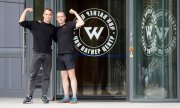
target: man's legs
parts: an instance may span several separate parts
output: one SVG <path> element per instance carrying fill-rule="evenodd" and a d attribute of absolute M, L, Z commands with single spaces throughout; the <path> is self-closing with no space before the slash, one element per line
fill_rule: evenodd
<path fill-rule="evenodd" d="M 44 103 L 49 103 L 49 101 L 46 95 L 49 87 L 50 79 L 50 75 L 52 63 L 52 55 L 51 54 L 43 53 L 42 58 L 43 56 L 42 64 L 43 70 L 43 74 L 42 89 L 42 97 L 41 98 Z"/>
<path fill-rule="evenodd" d="M 41 55 L 40 53 L 34 52 L 33 55 L 32 63 L 30 71 L 30 75 L 29 90 L 29 96 L 33 96 L 34 91 L 36 86 L 36 82 L 37 76 L 39 72 L 40 68 L 42 62 Z"/>
<path fill-rule="evenodd" d="M 42 90 L 42 96 L 46 95 L 49 87 L 50 80 L 50 76 L 52 64 L 52 55 L 50 54 L 44 54 L 44 59 L 42 64 L 43 70 L 43 75 Z"/>
<path fill-rule="evenodd" d="M 26 103 L 31 102 L 33 95 L 36 85 L 36 81 L 38 73 L 39 73 L 40 67 L 42 62 L 41 55 L 40 53 L 34 51 L 33 54 L 32 64 L 31 65 L 29 79 L 29 86 L 28 84 L 29 88 L 28 87 L 29 91 L 28 89 L 28 95 L 23 102 L 24 103 Z"/>
<path fill-rule="evenodd" d="M 71 69 L 68 70 L 68 75 L 70 79 L 72 91 L 73 93 L 73 97 L 76 98 L 77 92 L 77 81 L 75 73 L 75 68 Z"/>
<path fill-rule="evenodd" d="M 73 97 L 72 97 L 70 102 L 73 103 L 77 103 L 77 95 L 76 97 L 77 93 L 77 81 L 75 73 L 75 55 L 73 54 L 66 54 L 65 62 L 68 75 L 68 76 L 70 79 L 71 86 L 73 95 Z"/>
<path fill-rule="evenodd" d="M 62 70 L 61 72 L 61 76 L 62 82 L 64 93 L 64 97 L 70 98 L 69 97 L 69 85 L 68 74 L 66 70 Z"/>
<path fill-rule="evenodd" d="M 72 103 L 76 103 L 77 101 L 77 96 L 76 98 L 77 90 L 77 82 L 75 74 L 75 59 L 73 54 L 66 54 L 58 56 L 58 61 L 59 65 L 58 66 L 61 71 L 61 76 L 63 87 L 64 93 L 64 97 L 61 102 L 69 102 L 69 79 L 67 78 L 70 78 L 73 95 L 73 98 L 71 100 Z"/>

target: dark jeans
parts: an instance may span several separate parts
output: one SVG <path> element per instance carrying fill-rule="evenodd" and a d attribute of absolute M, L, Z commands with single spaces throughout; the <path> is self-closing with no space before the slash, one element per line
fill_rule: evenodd
<path fill-rule="evenodd" d="M 33 96 L 34 91 L 36 86 L 36 82 L 37 76 L 40 70 L 41 65 L 43 69 L 43 75 L 42 90 L 42 95 L 46 95 L 47 93 L 50 81 L 50 75 L 52 63 L 52 54 L 48 53 L 43 53 L 35 51 L 33 52 L 33 56 L 30 72 L 30 77 L 29 75 L 30 80 L 29 87 L 29 95 L 32 96 Z"/>

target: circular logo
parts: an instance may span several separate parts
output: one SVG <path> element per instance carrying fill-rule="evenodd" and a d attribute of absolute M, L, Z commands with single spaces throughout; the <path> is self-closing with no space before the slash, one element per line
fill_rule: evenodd
<path fill-rule="evenodd" d="M 176 21 L 172 14 L 166 10 L 161 10 L 153 11 L 155 10 L 151 7 L 149 7 L 145 9 L 142 19 L 141 30 L 142 37 L 141 38 L 142 46 L 144 51 L 147 56 L 150 56 L 155 53 L 155 54 L 160 56 L 163 55 L 167 55 L 171 53 L 176 47 L 176 30 L 177 26 L 176 25 Z"/>
<path fill-rule="evenodd" d="M 105 11 L 100 9 L 92 8 L 90 9 L 85 10 L 79 14 L 82 19 L 84 20 L 85 24 L 84 26 L 79 28 L 78 30 L 75 30 L 74 35 L 74 40 L 75 48 L 80 52 L 83 54 L 90 56 L 99 56 L 105 54 L 110 51 L 113 47 L 116 41 L 118 32 L 117 26 L 115 21 L 111 15 Z M 77 19 L 73 20 L 76 21 Z"/>

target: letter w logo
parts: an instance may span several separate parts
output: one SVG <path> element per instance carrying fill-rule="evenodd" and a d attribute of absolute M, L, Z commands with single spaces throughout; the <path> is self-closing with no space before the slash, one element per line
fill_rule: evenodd
<path fill-rule="evenodd" d="M 101 34 L 104 28 L 104 27 L 100 27 L 99 31 L 97 31 L 98 27 L 94 27 L 93 30 L 92 30 L 92 27 L 84 27 L 84 28 L 90 39 L 92 39 L 95 36 L 97 40 L 99 39 L 100 35 Z M 92 30 L 92 31 L 91 30 Z M 91 32 L 90 32 L 91 31 Z"/>

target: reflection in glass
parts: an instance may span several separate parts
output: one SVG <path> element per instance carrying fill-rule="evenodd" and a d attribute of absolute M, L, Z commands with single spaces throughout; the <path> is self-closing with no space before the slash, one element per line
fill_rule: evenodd
<path fill-rule="evenodd" d="M 134 77 L 135 79 L 134 84 L 135 89 L 134 92 L 134 98 L 176 98 L 177 94 L 177 45 L 176 47 L 177 41 L 176 29 L 177 27 L 176 23 L 177 13 L 177 0 L 136 0 L 135 4 L 134 15 L 135 28 L 134 30 L 136 35 L 135 40 L 135 51 L 136 49 L 135 56 L 136 57 L 135 64 L 135 70 Z"/>

